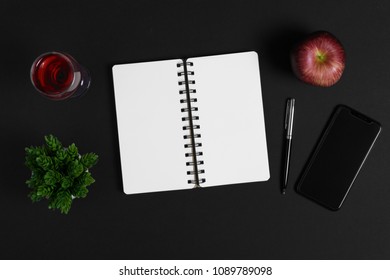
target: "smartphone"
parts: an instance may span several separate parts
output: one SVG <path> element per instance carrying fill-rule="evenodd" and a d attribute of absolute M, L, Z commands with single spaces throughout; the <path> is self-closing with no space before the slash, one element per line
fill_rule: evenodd
<path fill-rule="evenodd" d="M 344 105 L 340 105 L 336 109 L 331 118 L 315 150 L 308 163 L 306 168 L 297 185 L 297 192 L 332 210 L 336 210 L 340 209 L 356 178 L 363 164 L 374 144 L 381 130 L 381 125 L 377 122 L 366 116 Z"/>

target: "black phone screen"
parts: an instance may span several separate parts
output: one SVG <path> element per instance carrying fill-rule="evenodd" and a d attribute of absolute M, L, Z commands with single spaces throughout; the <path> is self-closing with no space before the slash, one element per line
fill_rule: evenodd
<path fill-rule="evenodd" d="M 331 119 L 303 174 L 301 179 L 297 187 L 298 192 L 335 211 L 340 208 L 369 152 L 380 132 L 381 128 L 379 123 L 345 106 L 338 106 Z"/>

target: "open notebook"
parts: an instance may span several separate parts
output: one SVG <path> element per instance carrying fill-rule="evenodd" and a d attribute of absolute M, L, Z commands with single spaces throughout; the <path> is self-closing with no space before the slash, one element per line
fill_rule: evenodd
<path fill-rule="evenodd" d="M 256 52 L 239 53 L 192 58 L 117 65 L 113 66 L 113 75 L 124 192 L 128 194 L 186 189 L 196 186 L 206 187 L 269 180 L 269 170 L 262 100 L 258 56 Z"/>

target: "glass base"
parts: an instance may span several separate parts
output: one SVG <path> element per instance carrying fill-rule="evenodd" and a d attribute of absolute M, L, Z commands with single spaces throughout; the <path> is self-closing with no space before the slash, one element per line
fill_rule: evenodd
<path fill-rule="evenodd" d="M 88 90 L 90 86 L 91 82 L 91 78 L 90 74 L 88 70 L 82 67 L 81 67 L 80 71 L 81 73 L 81 77 L 82 77 L 79 85 L 75 92 L 68 98 L 77 98 L 83 96 Z"/>

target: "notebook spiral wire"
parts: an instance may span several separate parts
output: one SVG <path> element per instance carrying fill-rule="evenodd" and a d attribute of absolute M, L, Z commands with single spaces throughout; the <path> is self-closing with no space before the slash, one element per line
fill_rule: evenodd
<path fill-rule="evenodd" d="M 192 176 L 193 179 L 188 179 L 188 184 L 193 184 L 197 187 L 200 187 L 200 184 L 205 182 L 206 178 L 200 178 L 199 174 L 204 174 L 205 170 L 200 168 L 204 163 L 204 161 L 199 159 L 199 157 L 203 156 L 203 152 L 197 150 L 197 148 L 202 147 L 201 139 L 201 134 L 199 133 L 200 125 L 194 123 L 200 118 L 196 114 L 198 107 L 196 107 L 197 98 L 190 95 L 192 94 L 196 94 L 196 89 L 193 88 L 195 83 L 194 77 L 195 73 L 189 68 L 193 67 L 193 62 L 185 61 L 177 64 L 178 72 L 178 77 L 183 78 L 178 83 L 179 86 L 183 86 L 185 87 L 179 90 L 179 94 L 183 96 L 180 100 L 184 107 L 180 111 L 186 115 L 181 120 L 187 124 L 182 127 L 186 133 L 182 138 L 187 139 L 191 142 L 184 144 L 184 147 L 190 151 L 184 154 L 186 155 L 184 156 L 192 160 L 186 162 L 186 166 L 192 167 L 192 170 L 187 171 L 187 175 Z"/>

